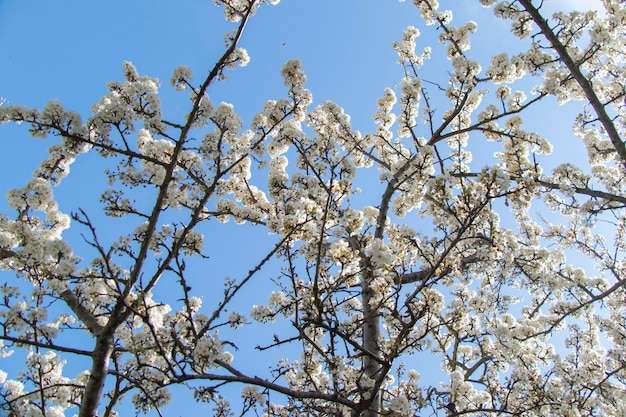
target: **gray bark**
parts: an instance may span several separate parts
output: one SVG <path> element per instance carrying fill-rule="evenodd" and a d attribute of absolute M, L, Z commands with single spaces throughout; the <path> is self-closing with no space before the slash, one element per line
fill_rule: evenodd
<path fill-rule="evenodd" d="M 365 377 L 370 380 L 375 381 L 380 377 L 381 367 L 381 351 L 379 342 L 380 336 L 380 323 L 379 314 L 375 306 L 370 306 L 370 301 L 373 297 L 373 291 L 369 285 L 370 277 L 369 281 L 364 283 L 362 298 L 364 323 L 363 324 L 363 346 L 365 350 L 363 362 L 363 372 Z M 370 407 L 361 413 L 361 417 L 372 417 L 379 416 L 380 404 L 380 394 L 378 389 L 373 391 L 373 399 Z"/>
<path fill-rule="evenodd" d="M 96 338 L 96 344 L 92 356 L 92 366 L 90 376 L 85 388 L 80 409 L 79 417 L 96 417 L 99 403 L 101 398 L 109 366 L 110 359 L 113 349 L 113 338 L 109 336 L 105 336 Z"/>

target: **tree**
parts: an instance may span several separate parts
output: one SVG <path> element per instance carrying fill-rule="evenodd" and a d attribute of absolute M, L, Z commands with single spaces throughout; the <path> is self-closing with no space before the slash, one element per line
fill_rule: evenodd
<path fill-rule="evenodd" d="M 498 54 L 483 66 L 472 58 L 470 38 L 477 24 L 452 25 L 452 13 L 440 10 L 436 0 L 414 0 L 425 22 L 438 30 L 450 63 L 441 80 L 426 80 L 419 77 L 431 51 L 415 52 L 418 29 L 409 26 L 394 47 L 405 74 L 397 89 L 387 88 L 377 104 L 375 132 L 364 135 L 353 129 L 342 108 L 327 101 L 313 108 L 301 63 L 294 60 L 283 65 L 285 99 L 268 101 L 246 129 L 230 104 L 212 104 L 207 93 L 235 66 L 247 64 L 247 53 L 238 46 L 246 24 L 262 2 L 251 0 L 220 0 L 226 18 L 238 26 L 227 37 L 225 52 L 203 80 L 194 83 L 190 69 L 177 67 L 169 84 L 190 95 L 189 110 L 183 120 L 171 120 L 161 111 L 158 80 L 140 75 L 131 63 L 123 64 L 124 81 L 112 82 L 86 121 L 53 100 L 41 111 L 9 104 L 0 106 L 0 122 L 26 122 L 33 137 L 60 137 L 26 186 L 6 193 L 14 212 L 0 218 L 0 266 L 14 275 L 4 275 L 0 338 L 5 347 L 27 351 L 25 370 L 13 380 L 0 370 L 4 415 L 59 415 L 78 406 L 80 416 L 114 416 L 128 393 L 137 411 L 160 413 L 175 385 L 188 388 L 198 402 L 212 403 L 213 414 L 377 416 L 448 415 L 617 416 L 626 414 L 625 244 L 626 238 L 626 149 L 623 138 L 626 125 L 626 6 L 619 0 L 603 0 L 603 12 L 543 14 L 543 2 L 529 0 L 479 1 L 509 22 L 523 52 L 516 55 Z M 265 228 L 277 239 L 246 276 L 226 279 L 223 291 L 209 297 L 192 289 L 201 278 L 189 272 L 191 264 L 203 265 L 203 229 L 214 219 Z M 106 160 L 109 185 L 101 194 L 103 217 L 78 208 L 71 216 L 61 212 L 53 194 L 74 160 L 89 151 Z M 588 150 L 587 158 L 572 158 L 564 138 L 545 138 L 527 128 L 521 117 L 555 103 L 580 102 L 572 130 Z M 298 356 L 279 361 L 267 375 L 250 374 L 238 364 L 236 349 L 249 341 L 236 338 L 241 328 L 280 321 L 280 333 L 253 342 L 260 354 L 287 346 Z M 237 295 L 275 258 L 282 263 L 268 300 L 251 309 L 237 303 Z M 409 356 L 440 361 L 445 378 L 404 367 Z M 61 235 L 71 225 L 83 229 L 85 245 L 72 247 Z M 88 361 L 89 367 L 73 379 L 63 374 L 64 361 Z M 98 225 L 114 225 L 120 237 L 110 244 L 100 238 Z M 359 193 L 372 169 L 377 170 L 382 188 Z M 471 158 L 482 149 L 497 149 L 493 157 L 482 155 L 479 166 Z"/>

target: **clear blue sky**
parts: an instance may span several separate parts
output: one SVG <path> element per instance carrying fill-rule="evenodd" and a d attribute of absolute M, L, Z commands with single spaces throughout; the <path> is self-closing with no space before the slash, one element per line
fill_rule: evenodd
<path fill-rule="evenodd" d="M 180 65 L 190 66 L 199 80 L 223 51 L 223 34 L 232 27 L 222 19 L 221 11 L 208 0 L 165 1 L 161 0 L 53 0 L 0 0 L 0 96 L 12 104 L 22 104 L 40 108 L 50 99 L 58 99 L 68 108 L 88 117 L 90 106 L 106 93 L 105 82 L 121 79 L 121 63 L 126 60 L 133 62 L 140 73 L 161 78 L 164 101 L 173 93 L 168 84 L 172 70 Z M 402 73 L 391 45 L 409 24 L 417 26 L 422 32 L 417 45 L 433 47 L 433 61 L 440 61 L 445 51 L 437 48 L 438 32 L 423 25 L 417 11 L 409 1 L 402 3 L 395 0 L 283 0 L 278 6 L 262 8 L 249 24 L 241 44 L 251 55 L 250 65 L 229 72 L 229 79 L 208 92 L 214 102 L 225 101 L 234 103 L 246 126 L 265 100 L 284 97 L 279 71 L 285 61 L 294 57 L 302 60 L 315 105 L 329 99 L 340 105 L 351 115 L 354 127 L 365 132 L 373 127 L 371 116 L 385 87 L 391 87 L 400 80 Z M 44 141 L 30 138 L 24 126 L 1 126 L 2 161 L 0 168 L 0 191 L 24 185 L 54 139 Z M 460 24 L 469 18 L 478 22 L 479 26 L 470 55 L 483 59 L 483 69 L 488 65 L 485 57 L 497 52 L 517 52 L 509 49 L 506 24 L 495 20 L 473 0 L 449 2 L 462 9 L 455 22 Z M 237 250 L 242 240 L 263 238 L 264 231 L 232 228 L 232 232 L 207 241 L 209 254 L 219 261 L 215 266 L 222 275 L 245 273 L 264 250 L 242 254 Z M 98 158 L 86 157 L 73 168 L 81 174 L 69 177 L 59 190 L 66 212 L 80 207 L 95 207 L 102 180 L 92 176 L 99 172 L 90 169 Z M 550 7 L 593 7 L 597 0 L 552 0 Z M 445 78 L 433 64 L 425 67 L 425 77 Z M 166 114 L 180 114 L 182 110 L 166 106 Z M 265 276 L 272 279 L 279 271 L 268 271 Z M 7 361 L 0 359 L 0 369 L 7 369 Z M 0 212 L 6 212 L 6 202 L 1 200 Z M 248 262 L 241 262 L 241 256 L 253 258 Z M 221 291 L 219 280 L 215 285 Z"/>

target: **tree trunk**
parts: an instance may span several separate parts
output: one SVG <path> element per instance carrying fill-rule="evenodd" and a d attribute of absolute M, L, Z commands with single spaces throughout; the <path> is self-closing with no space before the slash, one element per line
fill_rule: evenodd
<path fill-rule="evenodd" d="M 109 336 L 99 336 L 96 340 L 96 344 L 92 356 L 92 366 L 90 375 L 83 394 L 82 402 L 80 409 L 79 417 L 96 417 L 99 403 L 101 398 L 108 370 L 110 358 L 113 350 L 113 338 Z"/>
<path fill-rule="evenodd" d="M 369 304 L 374 295 L 369 284 L 373 278 L 369 275 L 365 281 L 362 295 L 363 311 L 363 345 L 365 352 L 363 363 L 363 368 L 364 376 L 371 381 L 375 381 L 380 377 L 381 365 L 381 352 L 379 343 L 380 337 L 380 324 L 379 315 L 377 309 Z M 380 394 L 376 384 L 376 389 L 369 391 L 374 397 L 369 408 L 361 412 L 361 417 L 375 417 L 380 416 Z"/>

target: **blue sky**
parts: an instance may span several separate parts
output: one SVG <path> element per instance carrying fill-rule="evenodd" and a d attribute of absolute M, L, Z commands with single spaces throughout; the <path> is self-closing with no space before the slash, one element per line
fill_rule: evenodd
<path fill-rule="evenodd" d="M 232 28 L 221 16 L 221 11 L 208 0 L 181 1 L 145 0 L 76 1 L 0 0 L 0 96 L 10 103 L 41 108 L 50 99 L 58 99 L 68 108 L 88 117 L 90 106 L 106 93 L 105 82 L 121 79 L 121 63 L 126 60 L 133 62 L 140 73 L 161 78 L 166 115 L 179 115 L 186 109 L 166 104 L 173 93 L 168 84 L 172 70 L 179 65 L 188 65 L 200 80 L 223 50 L 223 34 Z M 247 125 L 266 99 L 277 99 L 285 96 L 279 70 L 287 59 L 300 58 L 316 105 L 328 99 L 342 106 L 351 117 L 355 128 L 366 132 L 374 126 L 371 116 L 385 87 L 393 87 L 403 74 L 391 45 L 409 24 L 417 26 L 422 33 L 417 45 L 433 47 L 433 62 L 441 62 L 446 51 L 437 48 L 438 32 L 423 25 L 417 11 L 409 1 L 403 3 L 393 0 L 283 0 L 278 6 L 262 8 L 249 24 L 241 44 L 252 57 L 249 66 L 230 71 L 228 80 L 215 86 L 209 93 L 214 102 L 231 101 Z M 24 126 L 1 126 L 0 137 L 4 157 L 0 165 L 1 191 L 24 185 L 39 162 L 45 157 L 47 147 L 54 139 L 41 140 L 30 138 Z M 482 59 L 484 69 L 491 54 L 504 51 L 514 54 L 516 50 L 510 47 L 507 24 L 492 18 L 491 11 L 483 10 L 476 1 L 451 2 L 462 9 L 455 20 L 459 25 L 469 17 L 480 25 L 470 55 Z M 235 276 L 246 272 L 264 252 L 263 247 L 240 254 L 240 241 L 265 238 L 265 231 L 230 227 L 228 234 L 207 240 L 208 249 L 221 273 Z M 92 164 L 98 164 L 98 158 L 87 156 L 74 167 L 78 175 L 71 175 L 58 191 L 63 200 L 61 207 L 71 211 L 87 206 L 96 207 L 102 179 Z M 595 7 L 597 0 L 551 0 L 548 7 Z M 424 78 L 446 79 L 434 64 L 426 65 Z M 551 128 L 541 122 L 547 133 L 564 127 Z M 245 299 L 253 303 L 256 294 L 247 294 Z M 3 198 L 0 202 L 0 212 L 7 212 Z M 268 271 L 265 276 L 272 279 L 278 272 Z M 240 261 L 242 256 L 252 258 L 248 263 Z M 6 361 L 0 360 L 0 369 L 6 369 Z M 268 363 L 256 364 L 264 370 Z M 108 230 L 112 238 L 117 230 Z"/>

